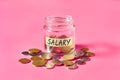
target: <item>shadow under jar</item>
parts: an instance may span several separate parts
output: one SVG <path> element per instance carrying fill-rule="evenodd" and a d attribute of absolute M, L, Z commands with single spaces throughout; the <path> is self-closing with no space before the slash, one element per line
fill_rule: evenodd
<path fill-rule="evenodd" d="M 45 23 L 44 28 L 46 33 L 45 36 L 45 44 L 44 42 L 45 46 L 45 50 L 48 52 L 62 55 L 66 54 L 75 49 L 75 29 L 72 17 L 68 15 L 64 16 L 49 16 L 45 18 Z"/>

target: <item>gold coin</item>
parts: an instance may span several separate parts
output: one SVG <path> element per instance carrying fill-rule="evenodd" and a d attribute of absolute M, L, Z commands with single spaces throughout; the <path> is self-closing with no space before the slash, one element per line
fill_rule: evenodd
<path fill-rule="evenodd" d="M 56 65 L 59 65 L 57 66 L 64 64 L 62 62 L 56 59 L 53 59 L 52 62 L 53 63 Z"/>
<path fill-rule="evenodd" d="M 19 62 L 23 63 L 21 64 L 26 64 L 31 62 L 32 61 L 27 58 L 22 58 L 18 60 L 20 61 Z"/>
<path fill-rule="evenodd" d="M 42 66 L 44 66 L 47 62 L 47 60 L 43 59 L 41 60 L 34 60 L 32 64 L 37 67 Z"/>
<path fill-rule="evenodd" d="M 87 63 L 86 62 L 82 60 L 76 60 L 75 63 L 79 65 L 83 65 Z"/>
<path fill-rule="evenodd" d="M 94 56 L 96 55 L 92 52 L 87 52 L 85 55 L 85 56 L 90 57 Z"/>
<path fill-rule="evenodd" d="M 50 69 L 52 69 L 56 66 L 52 63 L 47 63 L 46 65 L 45 63 L 45 68 Z"/>
<path fill-rule="evenodd" d="M 75 69 L 79 67 L 75 64 L 74 64 L 70 66 L 65 66 L 69 69 Z"/>
<path fill-rule="evenodd" d="M 32 55 L 31 60 L 42 60 L 42 58 L 38 56 L 33 56 Z"/>
<path fill-rule="evenodd" d="M 66 66 L 72 66 L 74 63 L 71 61 L 65 61 L 67 60 L 63 61 L 63 64 Z"/>
<path fill-rule="evenodd" d="M 51 55 L 48 53 L 42 53 L 41 56 L 42 58 L 47 59 L 51 59 Z"/>
<path fill-rule="evenodd" d="M 65 54 L 63 56 L 63 60 L 71 60 L 75 58 L 75 55 L 72 51 L 71 53 Z"/>
<path fill-rule="evenodd" d="M 86 52 L 90 49 L 87 48 L 83 48 L 81 50 L 84 52 Z"/>
<path fill-rule="evenodd" d="M 32 48 L 30 49 L 29 50 L 30 55 L 31 54 L 36 53 L 40 53 L 41 51 L 41 50 L 36 48 Z"/>

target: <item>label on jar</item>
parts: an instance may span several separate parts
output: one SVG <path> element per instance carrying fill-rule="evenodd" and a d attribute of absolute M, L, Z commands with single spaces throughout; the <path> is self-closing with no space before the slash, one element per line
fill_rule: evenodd
<path fill-rule="evenodd" d="M 73 45 L 73 38 L 72 37 L 66 38 L 61 38 L 63 39 L 59 38 L 54 38 L 46 37 L 46 45 L 53 46 L 57 46 L 61 47 L 65 46 L 69 46 Z"/>

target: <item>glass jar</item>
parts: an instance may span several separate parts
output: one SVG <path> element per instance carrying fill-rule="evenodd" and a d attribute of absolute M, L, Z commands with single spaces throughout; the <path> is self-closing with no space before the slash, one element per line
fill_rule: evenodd
<path fill-rule="evenodd" d="M 59 54 L 59 53 L 66 54 L 75 49 L 75 29 L 72 17 L 68 15 L 64 16 L 49 16 L 45 18 L 45 23 L 44 28 L 46 33 L 45 36 L 45 49 L 47 52 Z"/>

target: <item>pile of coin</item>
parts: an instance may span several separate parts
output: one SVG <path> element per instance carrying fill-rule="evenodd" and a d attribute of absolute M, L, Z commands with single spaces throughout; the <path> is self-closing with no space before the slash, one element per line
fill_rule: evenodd
<path fill-rule="evenodd" d="M 61 56 L 61 55 L 56 53 L 52 53 L 44 52 L 39 49 L 35 48 L 32 48 L 27 51 L 23 51 L 22 53 L 23 55 L 27 55 L 30 56 L 30 60 L 29 58 L 23 58 L 19 59 L 19 62 L 23 64 L 26 64 L 32 62 L 33 65 L 37 67 L 44 67 L 48 69 L 52 69 L 56 67 L 54 66 L 64 66 L 68 68 L 69 69 L 74 69 L 78 68 L 78 65 L 82 65 L 86 64 L 86 61 L 90 61 L 90 57 L 94 56 L 95 54 L 93 52 L 89 52 L 89 49 L 87 48 L 83 48 L 78 51 L 74 50 L 73 50 L 68 53 Z"/>

